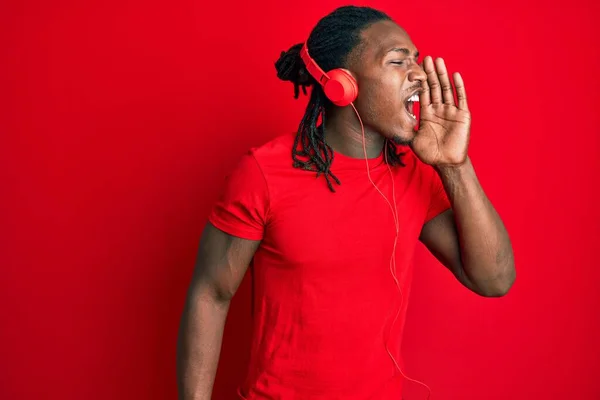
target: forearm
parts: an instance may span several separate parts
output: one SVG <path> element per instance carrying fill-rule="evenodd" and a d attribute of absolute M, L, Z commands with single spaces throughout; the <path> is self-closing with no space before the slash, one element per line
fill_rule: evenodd
<path fill-rule="evenodd" d="M 209 295 L 201 294 L 189 294 L 181 321 L 178 344 L 177 357 L 177 375 L 180 400 L 210 400 L 219 359 L 225 322 L 229 306 L 229 301 L 220 301 Z"/>
<path fill-rule="evenodd" d="M 500 217 L 484 192 L 477 178 L 469 158 L 465 163 L 458 167 L 446 167 L 437 169 L 453 208 L 458 234 L 463 271 L 466 278 L 481 294 L 489 296 L 498 296 L 506 293 L 514 281 L 515 277 L 515 270 L 512 246 L 508 234 Z"/>

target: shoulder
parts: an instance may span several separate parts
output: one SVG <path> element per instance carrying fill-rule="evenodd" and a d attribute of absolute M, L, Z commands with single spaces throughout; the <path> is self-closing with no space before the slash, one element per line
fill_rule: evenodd
<path fill-rule="evenodd" d="M 281 135 L 273 138 L 262 144 L 249 148 L 235 161 L 232 169 L 230 169 L 225 178 L 231 190 L 249 192 L 262 192 L 267 193 L 270 179 L 268 179 L 279 171 L 286 169 L 292 169 L 291 151 L 295 137 L 293 133 Z"/>
<path fill-rule="evenodd" d="M 268 169 L 269 167 L 281 165 L 286 163 L 291 166 L 291 151 L 293 147 L 295 138 L 295 133 L 292 132 L 280 135 L 258 146 L 253 147 L 249 149 L 247 156 L 252 156 L 261 168 Z"/>
<path fill-rule="evenodd" d="M 291 151 L 294 141 L 295 135 L 291 133 L 281 135 L 273 138 L 259 145 L 248 148 L 234 163 L 234 168 L 230 170 L 229 175 L 235 174 L 241 176 L 260 175 L 274 166 L 287 165 L 291 166 Z"/>

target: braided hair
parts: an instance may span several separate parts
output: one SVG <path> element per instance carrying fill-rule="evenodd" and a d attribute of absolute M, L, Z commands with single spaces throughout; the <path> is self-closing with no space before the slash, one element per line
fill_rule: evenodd
<path fill-rule="evenodd" d="M 317 178 L 323 173 L 330 191 L 335 192 L 332 181 L 339 185 L 340 181 L 330 170 L 334 154 L 333 150 L 324 140 L 324 129 L 326 113 L 333 104 L 326 96 L 321 86 L 308 72 L 300 56 L 300 51 L 304 43 L 297 43 L 286 52 L 282 52 L 275 64 L 278 78 L 294 83 L 294 97 L 298 99 L 301 89 L 306 96 L 309 85 L 313 87 L 304 115 L 300 123 L 292 151 L 293 167 L 316 172 Z M 320 20 L 314 28 L 307 41 L 311 56 L 325 72 L 337 68 L 347 68 L 348 56 L 354 48 L 361 45 L 360 33 L 375 22 L 391 19 L 387 14 L 369 7 L 343 6 L 335 10 Z M 396 144 L 388 140 L 386 142 L 388 156 L 386 162 L 391 165 L 403 165 L 401 159 L 402 153 L 398 154 L 396 150 Z"/>

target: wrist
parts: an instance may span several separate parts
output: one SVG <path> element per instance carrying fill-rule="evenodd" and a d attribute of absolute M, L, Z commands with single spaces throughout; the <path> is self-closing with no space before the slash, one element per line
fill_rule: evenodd
<path fill-rule="evenodd" d="M 439 176 L 445 188 L 449 195 L 461 190 L 461 188 L 469 187 L 475 176 L 474 170 L 469 157 L 467 157 L 464 162 L 457 164 L 434 166 L 435 171 Z"/>
<path fill-rule="evenodd" d="M 470 158 L 467 155 L 465 159 L 462 163 L 453 164 L 433 165 L 433 167 L 440 176 L 445 175 L 452 175 L 461 174 L 470 170 L 472 166 Z"/>

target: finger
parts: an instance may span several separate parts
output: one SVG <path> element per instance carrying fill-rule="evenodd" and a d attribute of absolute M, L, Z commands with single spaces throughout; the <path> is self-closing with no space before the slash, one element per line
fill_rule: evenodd
<path fill-rule="evenodd" d="M 460 74 L 457 72 L 453 74 L 454 82 L 456 88 L 458 103 L 458 107 L 459 109 L 468 111 L 467 97 L 465 88 L 464 83 Z"/>
<path fill-rule="evenodd" d="M 424 69 L 427 75 L 427 79 L 431 98 L 431 103 L 436 104 L 442 103 L 442 99 L 440 83 L 435 68 L 433 60 L 429 55 L 423 61 L 424 65 Z"/>
<path fill-rule="evenodd" d="M 443 102 L 444 104 L 453 105 L 455 104 L 454 99 L 454 95 L 452 85 L 450 81 L 444 61 L 442 58 L 437 58 L 435 62 L 438 77 L 440 82 Z"/>
<path fill-rule="evenodd" d="M 429 86 L 426 79 L 422 81 L 421 82 L 421 91 L 419 95 L 419 100 L 421 108 L 425 106 L 427 106 L 431 103 L 430 90 Z"/>

